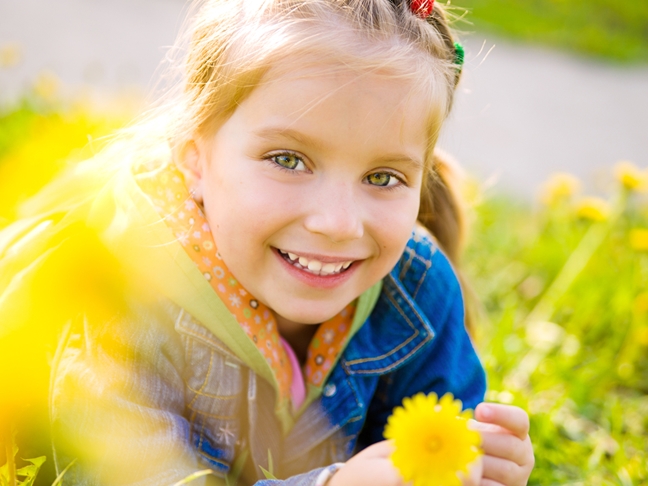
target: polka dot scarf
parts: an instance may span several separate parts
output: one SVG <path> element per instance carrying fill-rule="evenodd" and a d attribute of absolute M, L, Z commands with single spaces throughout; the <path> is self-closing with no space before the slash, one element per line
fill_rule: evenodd
<path fill-rule="evenodd" d="M 169 165 L 157 171 L 138 175 L 137 181 L 140 187 L 149 197 L 155 208 L 221 300 L 232 314 L 270 366 L 277 380 L 281 400 L 290 398 L 291 385 L 293 381 L 293 371 L 285 349 L 281 343 L 276 321 L 270 309 L 250 295 L 229 271 L 219 253 L 203 211 L 190 195 L 183 180 L 183 176 L 175 166 Z M 356 305 L 355 301 L 348 305 L 337 315 L 320 325 L 309 345 L 306 363 L 303 371 L 306 384 L 320 387 L 342 350 L 351 327 Z"/>

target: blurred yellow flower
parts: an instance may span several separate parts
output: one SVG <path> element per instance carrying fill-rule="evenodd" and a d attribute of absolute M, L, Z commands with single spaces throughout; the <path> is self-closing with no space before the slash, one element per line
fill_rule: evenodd
<path fill-rule="evenodd" d="M 461 401 L 453 399 L 452 395 L 448 393 L 439 400 L 435 393 L 427 395 L 420 393 L 413 397 L 403 399 L 403 407 L 396 407 L 389 418 L 384 434 L 385 438 L 393 440 L 395 447 L 391 460 L 406 482 L 411 482 L 412 486 L 460 486 L 461 482 L 458 473 L 468 474 L 470 464 L 481 455 L 480 444 L 481 438 L 479 433 L 468 428 L 468 420 L 473 416 L 470 411 L 461 412 Z"/>
<path fill-rule="evenodd" d="M 580 188 L 581 183 L 574 175 L 566 173 L 554 173 L 542 186 L 540 196 L 541 202 L 548 206 L 552 206 L 573 196 Z"/>
<path fill-rule="evenodd" d="M 636 191 L 644 190 L 648 187 L 647 180 L 647 176 L 646 172 L 641 170 L 634 164 L 628 161 L 620 161 L 615 165 L 614 170 L 615 177 L 625 189 L 630 190 L 638 190 Z"/>
<path fill-rule="evenodd" d="M 610 209 L 608 202 L 601 198 L 597 197 L 584 197 L 576 205 L 576 216 L 580 218 L 598 222 L 604 221 L 609 217 Z"/>
<path fill-rule="evenodd" d="M 0 227 L 17 218 L 18 205 L 36 193 L 60 171 L 70 164 L 92 156 L 94 151 L 101 145 L 97 142 L 89 146 L 88 141 L 105 136 L 124 124 L 125 117 L 114 117 L 100 116 L 89 111 L 60 114 L 43 115 L 36 117 L 24 129 L 28 136 L 25 142 L 14 145 L 0 160 Z"/>
<path fill-rule="evenodd" d="M 634 308 L 636 312 L 641 313 L 648 313 L 648 292 L 642 292 L 635 297 L 634 302 Z"/>
<path fill-rule="evenodd" d="M 53 221 L 46 221 L 32 228 L 17 247 L 6 253 L 0 268 L 0 384 L 0 427 L 18 417 L 25 406 L 46 402 L 48 394 L 50 367 L 48 362 L 56 348 L 58 338 L 74 316 L 87 315 L 99 322 L 122 310 L 124 282 L 119 262 L 106 250 L 96 233 L 82 224 L 71 224 L 55 233 Z"/>
<path fill-rule="evenodd" d="M 12 42 L 14 43 L 8 43 L 0 46 L 0 68 L 5 68 L 12 67 L 16 65 L 20 62 L 21 58 L 21 48 L 18 43 Z"/>
<path fill-rule="evenodd" d="M 47 101 L 54 101 L 57 97 L 60 91 L 61 84 L 60 80 L 56 74 L 50 71 L 44 71 L 39 74 L 34 83 L 33 88 L 36 95 Z"/>
<path fill-rule="evenodd" d="M 648 326 L 642 326 L 635 331 L 635 336 L 636 342 L 642 346 L 648 346 Z"/>
<path fill-rule="evenodd" d="M 483 197 L 484 193 L 483 189 L 480 183 L 477 179 L 471 178 L 466 178 L 462 181 L 461 188 L 461 192 L 462 198 L 468 207 L 476 207 L 480 205 L 483 201 Z"/>
<path fill-rule="evenodd" d="M 636 228 L 629 231 L 629 240 L 631 248 L 637 251 L 648 251 L 648 229 L 640 228 Z"/>

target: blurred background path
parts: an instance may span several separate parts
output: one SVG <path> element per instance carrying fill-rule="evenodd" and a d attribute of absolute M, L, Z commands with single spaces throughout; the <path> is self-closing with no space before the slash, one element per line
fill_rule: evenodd
<path fill-rule="evenodd" d="M 534 196 L 540 183 L 556 171 L 572 172 L 584 180 L 590 189 L 604 189 L 612 163 L 625 158 L 643 167 L 648 165 L 648 67 L 612 64 L 502 40 L 487 34 L 471 33 L 464 36 L 467 53 L 467 63 L 453 113 L 443 132 L 440 145 L 455 156 L 470 172 L 493 183 L 498 190 L 529 199 Z M 16 100 L 44 69 L 59 77 L 67 95 L 88 87 L 100 94 L 132 89 L 145 93 L 152 83 L 156 68 L 179 30 L 186 8 L 184 0 L 0 0 L 0 46 L 14 43 L 20 53 L 20 61 L 13 67 L 0 70 L 0 98 L 4 103 Z"/>

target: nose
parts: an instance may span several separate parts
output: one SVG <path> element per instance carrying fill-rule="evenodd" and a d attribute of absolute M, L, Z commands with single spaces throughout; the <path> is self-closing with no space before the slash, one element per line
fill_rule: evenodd
<path fill-rule="evenodd" d="M 308 231 L 325 236 L 335 243 L 349 241 L 361 238 L 364 232 L 362 211 L 353 190 L 352 184 L 333 183 L 323 184 L 317 188 L 317 192 L 309 197 L 311 203 L 304 224 Z"/>

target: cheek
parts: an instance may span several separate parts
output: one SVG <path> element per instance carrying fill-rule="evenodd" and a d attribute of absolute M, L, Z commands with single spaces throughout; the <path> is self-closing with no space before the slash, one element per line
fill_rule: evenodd
<path fill-rule="evenodd" d="M 382 253 L 386 255 L 395 263 L 402 253 L 410 237 L 415 226 L 419 207 L 419 199 L 417 194 L 417 198 L 411 198 L 401 201 L 397 204 L 387 204 L 373 215 L 372 219 L 373 223 L 373 230 Z"/>
<path fill-rule="evenodd" d="M 280 222 L 290 207 L 289 191 L 281 190 L 272 181 L 264 180 L 252 171 L 237 170 L 233 169 L 224 174 L 213 171 L 209 180 L 207 190 L 204 195 L 205 209 L 210 226 L 215 238 L 222 242 L 218 245 L 224 249 L 224 245 L 244 247 L 251 242 L 265 239 Z"/>
<path fill-rule="evenodd" d="M 219 182 L 223 180 L 217 175 L 212 172 L 209 178 L 203 178 L 203 202 L 205 214 L 216 243 L 222 253 L 225 243 L 233 236 L 232 233 L 237 227 L 236 222 L 237 217 L 240 213 L 238 209 L 239 202 L 237 199 L 238 193 L 233 188 L 231 184 L 223 184 Z"/>

